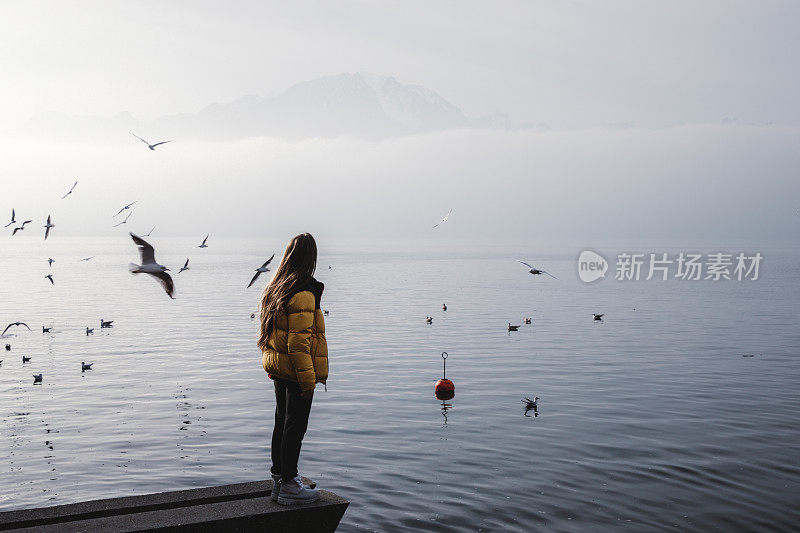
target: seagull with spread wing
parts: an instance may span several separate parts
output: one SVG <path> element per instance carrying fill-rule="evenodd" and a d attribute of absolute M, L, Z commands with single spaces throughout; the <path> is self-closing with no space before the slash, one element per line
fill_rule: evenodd
<path fill-rule="evenodd" d="M 56 225 L 51 224 L 51 217 L 52 216 L 48 215 L 47 222 L 45 226 L 43 226 L 46 230 L 44 239 L 46 240 L 49 235 L 50 229 Z"/>
<path fill-rule="evenodd" d="M 204 239 L 202 243 L 198 247 L 202 248 L 206 248 L 209 246 L 206 244 L 208 237 L 209 239 L 209 235 L 207 235 Z"/>
<path fill-rule="evenodd" d="M 130 209 L 132 205 L 133 205 L 139 201 L 135 201 L 133 202 L 128 204 L 124 206 L 114 215 L 112 216 L 116 217 L 117 216 L 124 211 Z"/>
<path fill-rule="evenodd" d="M 130 273 L 135 274 L 146 273 L 156 278 L 163 287 L 170 298 L 174 298 L 173 294 L 174 290 L 174 283 L 171 277 L 168 273 L 169 269 L 165 266 L 158 264 L 155 259 L 153 247 L 140 237 L 131 232 L 130 235 L 133 241 L 139 248 L 142 264 L 138 265 L 130 263 Z"/>
<path fill-rule="evenodd" d="M 546 274 L 549 276 L 554 278 L 555 279 L 559 279 L 557 278 L 551 274 L 543 270 L 539 269 L 528 263 L 517 259 L 517 261 L 521 263 L 529 268 L 529 273 L 535 275 Z"/>
<path fill-rule="evenodd" d="M 132 214 L 132 211 L 130 214 L 129 212 L 125 219 L 118 223 L 112 226 L 113 227 L 117 227 L 123 224 L 125 224 Z"/>
<path fill-rule="evenodd" d="M 178 273 L 180 273 L 186 270 L 190 270 L 189 263 L 189 258 L 187 258 L 184 265 L 180 269 Z"/>
<path fill-rule="evenodd" d="M 267 267 L 274 258 L 274 253 L 262 266 L 256 269 L 256 272 L 247 287 L 248 288 L 253 285 L 253 284 L 263 272 L 268 272 L 269 270 Z"/>
<path fill-rule="evenodd" d="M 441 219 L 441 221 L 434 225 L 433 228 L 435 228 L 439 226 L 441 224 L 447 221 L 450 215 L 452 214 L 453 210 L 454 209 L 450 209 L 446 215 Z"/>
<path fill-rule="evenodd" d="M 154 151 L 157 146 L 167 143 L 172 142 L 171 140 L 163 141 L 152 144 L 138 136 L 132 133 L 132 135 L 146 144 L 150 150 Z"/>
<path fill-rule="evenodd" d="M 15 209 L 12 208 L 12 214 L 11 221 L 3 227 L 7 227 L 11 225 L 16 223 L 15 216 Z"/>
<path fill-rule="evenodd" d="M 150 236 L 155 228 L 155 226 L 153 226 L 149 232 L 143 235 L 143 237 L 146 236 Z"/>
<path fill-rule="evenodd" d="M 20 227 L 15 227 L 12 233 L 12 236 L 16 234 L 19 230 L 20 231 L 24 230 L 25 225 L 32 222 L 32 220 L 25 220 L 27 221 L 23 221 Z"/>
<path fill-rule="evenodd" d="M 10 328 L 13 326 L 24 326 L 30 331 L 32 331 L 26 323 L 22 322 L 15 322 L 8 324 L 8 325 L 0 336 L 5 335 L 5 334 L 8 330 Z"/>
<path fill-rule="evenodd" d="M 66 198 L 72 193 L 78 182 L 77 180 L 76 180 L 72 187 L 69 190 L 63 197 L 61 197 L 62 200 Z"/>

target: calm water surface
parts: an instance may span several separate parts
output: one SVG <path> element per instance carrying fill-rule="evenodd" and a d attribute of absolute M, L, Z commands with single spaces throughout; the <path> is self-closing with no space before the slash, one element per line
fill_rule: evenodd
<path fill-rule="evenodd" d="M 329 391 L 318 390 L 301 459 L 301 473 L 352 501 L 339 531 L 520 531 L 793 529 L 800 520 L 800 377 L 798 316 L 800 252 L 783 249 L 768 251 L 757 282 L 613 281 L 581 284 L 574 273 L 578 248 L 493 247 L 327 246 L 322 242 L 318 278 L 323 282 L 330 355 Z M 265 279 L 246 291 L 253 269 L 284 245 L 276 241 L 219 241 L 203 251 L 187 240 L 153 238 L 159 260 L 176 270 L 189 255 L 191 271 L 176 274 L 178 298 L 171 302 L 154 281 L 126 273 L 136 250 L 127 239 L 4 239 L 0 269 L 0 323 L 25 320 L 35 331 L 12 330 L 0 341 L 13 345 L 0 356 L 0 511 L 267 478 L 274 396 L 255 345 L 256 322 L 250 319 Z M 456 384 L 456 396 L 446 413 L 432 394 L 444 350 L 449 351 L 447 374 Z M 529 257 L 560 278 L 533 277 L 512 258 Z M 541 396 L 538 416 L 525 416 L 521 397 Z M 535 323 L 508 334 L 507 322 L 521 323 L 524 316 L 533 316 Z M 114 321 L 114 329 L 84 333 L 102 318 Z M 52 256 L 55 287 L 43 278 Z M 81 374 L 80 361 L 94 362 L 94 370 Z M 31 374 L 44 373 L 43 384 L 34 386 Z M 591 312 L 607 313 L 603 322 L 593 322 Z"/>

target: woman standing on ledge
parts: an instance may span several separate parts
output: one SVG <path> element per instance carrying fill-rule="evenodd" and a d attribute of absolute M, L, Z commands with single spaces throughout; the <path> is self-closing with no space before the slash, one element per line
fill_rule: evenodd
<path fill-rule="evenodd" d="M 317 248 L 313 236 L 305 232 L 293 238 L 289 243 L 273 278 L 264 291 L 261 301 L 261 320 L 258 344 L 262 351 L 263 366 L 274 383 L 276 399 L 275 423 L 271 445 L 273 489 L 272 500 L 284 505 L 308 503 L 318 500 L 319 493 L 302 484 L 298 469 L 298 460 L 303 437 L 306 431 L 316 382 L 325 384 L 328 373 L 327 347 L 323 314 L 319 308 L 324 285 L 313 278 L 316 266 Z"/>

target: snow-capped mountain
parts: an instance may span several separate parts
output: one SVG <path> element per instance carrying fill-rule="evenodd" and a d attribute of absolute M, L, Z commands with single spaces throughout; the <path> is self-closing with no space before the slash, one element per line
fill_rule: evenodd
<path fill-rule="evenodd" d="M 35 134 L 84 137 L 83 129 L 91 136 L 107 135 L 118 127 L 125 136 L 131 128 L 164 138 L 187 138 L 232 139 L 256 136 L 273 136 L 290 138 L 331 137 L 346 135 L 370 138 L 380 138 L 473 126 L 482 127 L 498 127 L 494 121 L 470 121 L 461 110 L 438 94 L 421 86 L 402 84 L 394 78 L 361 72 L 333 75 L 298 83 L 277 96 L 267 97 L 249 95 L 226 104 L 212 104 L 198 112 L 160 117 L 151 124 L 144 124 L 125 113 L 110 119 L 95 117 L 71 117 L 55 113 L 40 114 L 28 124 Z"/>

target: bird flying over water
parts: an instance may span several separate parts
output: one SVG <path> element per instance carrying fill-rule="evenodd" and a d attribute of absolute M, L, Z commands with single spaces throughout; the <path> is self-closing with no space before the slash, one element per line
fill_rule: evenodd
<path fill-rule="evenodd" d="M 209 235 L 207 235 L 204 239 L 202 243 L 197 247 L 204 248 L 208 247 L 206 243 L 206 242 L 209 237 Z"/>
<path fill-rule="evenodd" d="M 262 266 L 256 269 L 256 272 L 247 287 L 248 288 L 253 285 L 253 284 L 261 274 L 261 273 L 270 271 L 267 267 L 274 258 L 274 253 Z"/>
<path fill-rule="evenodd" d="M 181 268 L 178 273 L 180 273 L 186 270 L 188 270 L 190 269 L 188 265 L 189 265 L 189 258 L 187 258 L 184 265 Z"/>
<path fill-rule="evenodd" d="M 125 219 L 118 223 L 113 225 L 112 227 L 117 227 L 123 224 L 125 224 L 132 214 L 132 213 L 133 212 L 129 213 L 128 214 L 125 218 Z"/>
<path fill-rule="evenodd" d="M 78 182 L 77 180 L 76 180 L 72 187 L 69 190 L 62 198 L 61 196 L 62 201 L 64 199 L 72 193 Z"/>
<path fill-rule="evenodd" d="M 49 279 L 52 285 L 54 285 L 54 282 L 52 274 L 48 274 L 43 277 Z"/>
<path fill-rule="evenodd" d="M 435 228 L 439 226 L 441 224 L 447 221 L 453 210 L 454 209 L 450 209 L 446 215 L 441 219 L 441 221 L 434 225 L 433 228 Z"/>
<path fill-rule="evenodd" d="M 89 257 L 87 257 L 80 260 L 86 262 L 87 262 L 93 258 L 95 256 L 91 256 Z"/>
<path fill-rule="evenodd" d="M 12 208 L 12 214 L 11 221 L 3 227 L 7 227 L 11 225 L 16 223 L 15 216 L 15 209 Z"/>
<path fill-rule="evenodd" d="M 171 140 L 163 141 L 152 144 L 138 136 L 132 133 L 132 135 L 146 144 L 150 150 L 155 150 L 155 147 L 169 142 L 173 142 Z"/>
<path fill-rule="evenodd" d="M 168 273 L 169 269 L 166 267 L 157 263 L 154 256 L 154 250 L 152 246 L 140 237 L 131 232 L 130 236 L 139 249 L 142 264 L 138 265 L 130 263 L 130 272 L 133 274 L 145 273 L 151 275 L 157 279 L 165 290 L 169 297 L 173 299 L 174 283 L 171 277 Z"/>
<path fill-rule="evenodd" d="M 50 229 L 56 225 L 52 224 L 51 223 L 51 217 L 52 216 L 48 215 L 47 222 L 45 226 L 43 226 L 46 230 L 44 239 L 46 240 L 49 234 Z"/>
<path fill-rule="evenodd" d="M 133 202 L 128 204 L 124 206 L 114 215 L 113 216 L 115 217 L 124 211 L 131 208 L 131 206 L 138 202 L 139 201 L 135 201 Z"/>
<path fill-rule="evenodd" d="M 55 261 L 55 260 L 51 258 L 47 258 L 49 259 L 47 260 L 50 267 L 52 267 L 52 263 L 56 262 Z"/>
<path fill-rule="evenodd" d="M 549 276 L 554 278 L 555 279 L 559 279 L 557 278 L 551 274 L 543 270 L 537 268 L 533 266 L 526 262 L 517 259 L 517 261 L 521 263 L 529 268 L 529 273 L 535 275 L 546 274 Z"/>
<path fill-rule="evenodd" d="M 19 230 L 20 231 L 24 230 L 26 224 L 30 223 L 33 221 L 31 220 L 25 220 L 27 221 L 23 221 L 20 227 L 15 227 L 12 233 L 12 236 L 16 234 Z"/>
<path fill-rule="evenodd" d="M 152 232 L 155 228 L 155 226 L 153 226 L 149 232 L 143 235 L 144 236 L 149 236 L 153 233 Z"/>
<path fill-rule="evenodd" d="M 5 335 L 6 331 L 13 326 L 24 326 L 30 331 L 32 331 L 26 323 L 22 322 L 13 322 L 15 323 L 10 323 L 5 329 L 1 335 Z"/>

